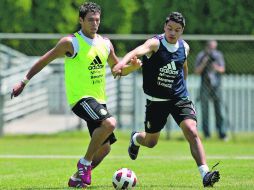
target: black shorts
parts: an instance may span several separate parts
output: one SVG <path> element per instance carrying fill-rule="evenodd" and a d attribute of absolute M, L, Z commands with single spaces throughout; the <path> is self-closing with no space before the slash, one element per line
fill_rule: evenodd
<path fill-rule="evenodd" d="M 148 133 L 156 133 L 162 130 L 164 127 L 167 121 L 167 120 L 170 113 L 174 119 L 179 126 L 181 122 L 186 119 L 192 119 L 196 121 L 197 121 L 195 108 L 194 107 L 193 103 L 187 98 L 185 99 L 174 100 L 164 101 L 151 101 L 147 99 L 146 111 L 145 120 L 145 131 Z"/>
<path fill-rule="evenodd" d="M 72 109 L 73 112 L 79 117 L 83 119 L 87 122 L 88 129 L 90 134 L 91 137 L 92 135 L 94 130 L 99 127 L 101 126 L 101 122 L 106 119 L 112 117 L 108 111 L 106 106 L 107 105 L 98 103 L 94 98 L 90 97 L 86 98 L 82 98 Z M 111 143 L 109 144 L 113 144 L 117 140 L 113 132 L 105 141 L 104 144 L 109 141 Z"/>

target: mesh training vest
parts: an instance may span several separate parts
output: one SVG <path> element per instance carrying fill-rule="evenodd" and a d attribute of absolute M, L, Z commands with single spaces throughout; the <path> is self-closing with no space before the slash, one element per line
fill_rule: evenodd
<path fill-rule="evenodd" d="M 81 98 L 86 97 L 91 97 L 95 98 L 98 102 L 102 103 L 106 103 L 105 85 L 105 81 L 106 65 L 109 53 L 105 41 L 101 36 L 97 35 L 96 43 L 91 45 L 86 42 L 80 35 L 78 32 L 74 34 L 77 39 L 79 47 L 77 54 L 74 58 L 70 58 L 65 55 L 65 79 L 66 89 L 68 104 L 73 107 Z"/>
<path fill-rule="evenodd" d="M 144 93 L 148 95 L 153 97 L 165 99 L 169 99 L 180 98 L 188 96 L 188 94 L 184 77 L 183 65 L 186 59 L 185 50 L 183 40 L 178 40 L 179 44 L 179 47 L 176 52 L 169 52 L 166 48 L 162 43 L 163 36 L 160 35 L 155 37 L 160 40 L 160 46 L 157 52 L 153 54 L 150 58 L 144 56 L 142 69 L 143 75 L 143 85 Z"/>

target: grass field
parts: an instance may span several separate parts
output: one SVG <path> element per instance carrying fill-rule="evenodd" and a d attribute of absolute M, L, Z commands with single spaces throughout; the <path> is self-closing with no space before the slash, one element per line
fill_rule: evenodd
<path fill-rule="evenodd" d="M 77 161 L 85 151 L 87 143 L 89 139 L 87 132 L 68 132 L 55 135 L 7 136 L 0 139 L 0 189 L 28 189 L 32 190 L 45 189 L 68 189 L 67 184 L 68 179 L 75 170 Z M 138 159 L 135 161 L 130 160 L 127 154 L 127 148 L 129 140 L 129 133 L 126 133 L 117 131 L 118 142 L 112 148 L 111 153 L 99 167 L 93 171 L 92 177 L 93 182 L 89 189 L 104 190 L 113 189 L 111 181 L 112 175 L 118 168 L 125 167 L 132 169 L 136 173 L 138 180 L 138 184 L 135 189 L 149 190 L 186 189 L 203 189 L 199 172 L 191 156 L 187 142 L 181 138 L 181 134 L 174 134 L 171 140 L 167 141 L 162 134 L 158 145 L 152 149 L 141 147 Z M 254 134 L 242 134 L 237 136 L 236 141 L 223 142 L 213 139 L 204 142 L 208 163 L 210 167 L 218 161 L 221 163 L 216 167 L 221 173 L 221 181 L 215 185 L 214 189 L 237 190 L 241 190 L 254 189 Z"/>

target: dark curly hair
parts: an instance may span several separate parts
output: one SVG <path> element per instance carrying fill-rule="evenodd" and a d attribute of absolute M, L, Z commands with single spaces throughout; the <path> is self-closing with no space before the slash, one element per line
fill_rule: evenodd
<path fill-rule="evenodd" d="M 184 29 L 185 25 L 185 19 L 181 13 L 177 12 L 174 12 L 170 13 L 166 19 L 165 23 L 167 24 L 170 20 L 180 24 Z"/>
<path fill-rule="evenodd" d="M 80 6 L 79 11 L 79 17 L 83 18 L 84 20 L 84 18 L 87 14 L 89 12 L 97 13 L 101 14 L 101 7 L 97 4 L 93 2 L 86 2 Z"/>

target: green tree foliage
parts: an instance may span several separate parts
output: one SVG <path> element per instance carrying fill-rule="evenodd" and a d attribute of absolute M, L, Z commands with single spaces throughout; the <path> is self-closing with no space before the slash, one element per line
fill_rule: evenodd
<path fill-rule="evenodd" d="M 78 7 L 82 1 L 64 0 L 65 1 L 59 0 L 0 0 L 0 16 L 1 20 L 0 25 L 0 32 L 17 33 L 71 33 L 75 31 L 77 27 L 78 23 L 78 18 L 77 3 Z M 15 48 L 20 50 L 28 54 L 39 55 L 47 51 L 48 49 L 54 47 L 55 41 L 48 42 L 44 41 L 35 40 L 30 42 L 26 40 L 22 41 L 15 40 L 3 41 L 4 43 Z"/>
<path fill-rule="evenodd" d="M 29 13 L 31 11 L 32 7 L 32 0 L 28 0 L 24 1 L 20 0 L 2 0 L 0 3 L 0 21 L 1 19 L 0 26 L 0 32 L 23 32 L 26 25 L 24 22 L 27 22 Z"/>
<path fill-rule="evenodd" d="M 164 33 L 163 28 L 165 19 L 171 11 L 177 11 L 182 13 L 186 19 L 185 34 L 254 34 L 253 22 L 254 18 L 253 10 L 254 4 L 254 0 L 159 0 L 92 0 L 100 5 L 102 9 L 101 22 L 99 33 L 104 34 L 151 34 Z M 81 4 L 85 2 L 84 0 L 0 0 L 0 32 L 5 33 L 72 33 L 79 29 L 78 16 L 78 9 Z M 0 43 L 4 43 L 31 55 L 41 55 L 54 46 L 57 40 L 49 41 L 44 41 L 34 40 L 30 41 L 24 40 L 1 40 Z M 119 41 L 112 41 L 116 48 L 117 54 L 121 56 L 134 47 L 135 47 L 143 41 Z M 194 55 L 202 48 L 195 48 L 195 42 L 189 42 L 191 49 L 190 59 L 194 61 Z M 226 58 L 231 61 L 229 57 L 230 52 L 239 52 L 240 49 L 247 49 L 243 44 L 239 44 L 235 46 L 235 50 L 228 51 Z M 230 72 L 234 72 L 231 67 L 229 67 Z M 234 57 L 241 57 L 242 54 Z"/>
<path fill-rule="evenodd" d="M 72 31 L 76 28 L 74 24 L 78 17 L 77 11 L 72 4 L 76 1 L 66 0 L 65 1 L 59 0 L 5 0 L 1 0 L 0 13 L 1 20 L 0 25 L 0 32 L 10 32 L 14 33 L 19 32 L 35 32 L 44 33 L 64 33 Z"/>
<path fill-rule="evenodd" d="M 158 33 L 162 31 L 165 18 L 170 12 L 175 11 L 182 12 L 185 17 L 187 23 L 185 33 L 192 34 L 254 34 L 253 23 L 254 17 L 253 10 L 254 4 L 253 0 L 169 0 L 127 0 L 95 0 L 102 8 L 102 21 L 100 31 L 102 33 Z M 81 0 L 0 0 L 0 32 L 28 32 L 51 33 L 69 33 L 75 31 L 78 25 L 78 7 L 85 1 Z"/>
<path fill-rule="evenodd" d="M 30 32 L 31 31 L 46 33 L 55 33 L 57 32 L 62 33 L 69 32 L 73 31 L 75 27 L 75 23 L 78 21 L 78 17 L 77 10 L 74 9 L 74 7 L 70 6 L 71 1 L 53 0 L 55 1 L 49 0 L 45 0 L 41 1 L 35 0 L 33 2 L 33 8 L 31 12 L 30 13 L 30 17 L 32 20 L 32 22 L 29 28 Z"/>
<path fill-rule="evenodd" d="M 148 13 L 147 17 L 149 27 L 148 28 L 148 33 L 158 33 L 166 17 L 169 13 L 173 11 L 177 11 L 182 13 L 186 19 L 186 24 L 185 33 L 190 34 L 254 34 L 253 23 L 254 18 L 253 9 L 254 5 L 254 1 L 250 0 L 183 0 L 182 1 L 176 0 L 159 0 L 159 4 L 157 0 L 149 0 L 144 2 L 144 6 Z"/>

